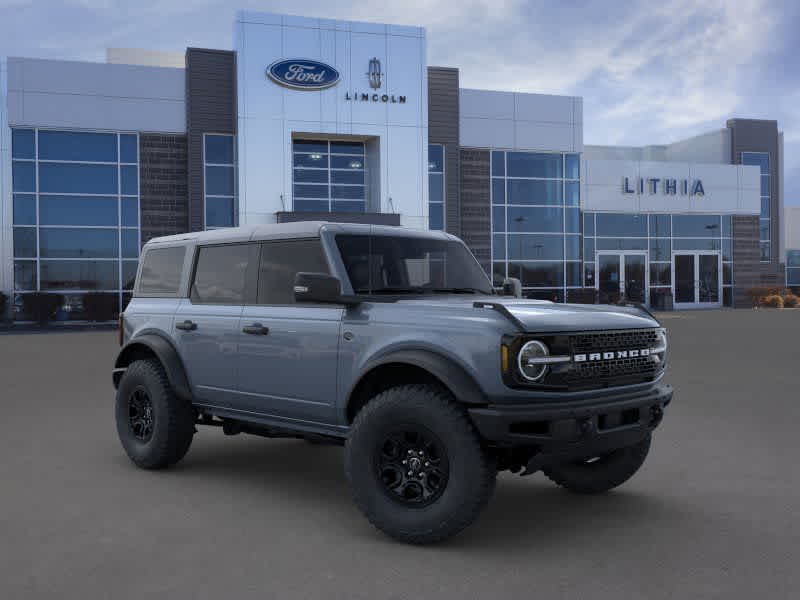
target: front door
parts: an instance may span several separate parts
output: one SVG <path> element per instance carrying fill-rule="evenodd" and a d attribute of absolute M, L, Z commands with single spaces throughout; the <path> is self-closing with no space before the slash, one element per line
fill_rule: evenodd
<path fill-rule="evenodd" d="M 643 304 L 647 304 L 647 289 L 648 285 L 647 274 L 647 255 L 643 252 L 629 252 L 598 252 L 596 270 L 597 274 L 596 283 L 601 303 L 613 303 L 622 299 Z"/>
<path fill-rule="evenodd" d="M 722 306 L 720 256 L 719 252 L 681 252 L 673 254 L 673 283 L 675 308 L 716 308 Z"/>

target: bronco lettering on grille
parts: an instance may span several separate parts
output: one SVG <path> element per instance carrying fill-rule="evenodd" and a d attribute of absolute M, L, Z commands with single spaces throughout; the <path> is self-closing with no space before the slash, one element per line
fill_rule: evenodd
<path fill-rule="evenodd" d="M 573 362 L 587 362 L 607 360 L 631 358 L 644 357 L 649 356 L 653 351 L 653 349 L 643 348 L 645 349 L 621 350 L 610 352 L 584 354 L 577 354 L 573 355 Z"/>

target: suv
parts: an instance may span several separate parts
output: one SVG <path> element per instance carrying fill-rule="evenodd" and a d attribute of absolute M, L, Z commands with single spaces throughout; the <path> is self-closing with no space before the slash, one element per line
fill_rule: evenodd
<path fill-rule="evenodd" d="M 641 307 L 568 305 L 497 295 L 478 262 L 459 239 L 445 233 L 366 225 L 307 222 L 245 227 L 157 238 L 145 244 L 131 301 L 120 320 L 120 351 L 114 367 L 117 431 L 125 451 L 138 467 L 156 469 L 173 465 L 186 454 L 198 425 L 219 426 L 226 435 L 246 433 L 270 437 L 293 437 L 344 445 L 346 472 L 356 504 L 378 529 L 404 542 L 429 543 L 449 537 L 471 524 L 490 498 L 499 469 L 527 475 L 540 470 L 554 482 L 576 493 L 601 493 L 624 483 L 641 467 L 673 390 L 660 382 L 665 369 L 666 335 L 656 319 Z"/>

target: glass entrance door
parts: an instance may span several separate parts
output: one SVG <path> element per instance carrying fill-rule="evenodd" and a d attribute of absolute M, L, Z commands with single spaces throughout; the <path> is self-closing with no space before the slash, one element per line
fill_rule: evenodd
<path fill-rule="evenodd" d="M 721 279 L 720 256 L 719 252 L 688 252 L 673 254 L 673 288 L 676 308 L 712 308 L 721 306 Z"/>
<path fill-rule="evenodd" d="M 645 253 L 639 252 L 608 253 L 598 252 L 596 270 L 597 275 L 596 284 L 599 294 L 601 303 L 614 303 L 622 299 L 647 304 L 647 258 Z"/>

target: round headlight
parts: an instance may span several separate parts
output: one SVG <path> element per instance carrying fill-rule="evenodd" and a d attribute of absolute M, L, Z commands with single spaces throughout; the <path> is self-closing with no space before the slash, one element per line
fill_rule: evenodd
<path fill-rule="evenodd" d="M 524 344 L 520 350 L 518 356 L 518 366 L 520 374 L 527 380 L 533 382 L 538 381 L 543 378 L 547 370 L 548 365 L 545 363 L 539 363 L 537 359 L 541 359 L 546 358 L 549 354 L 549 350 L 545 344 L 537 340 L 533 340 Z"/>

